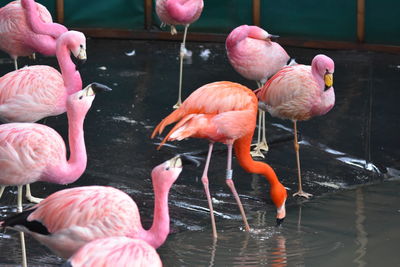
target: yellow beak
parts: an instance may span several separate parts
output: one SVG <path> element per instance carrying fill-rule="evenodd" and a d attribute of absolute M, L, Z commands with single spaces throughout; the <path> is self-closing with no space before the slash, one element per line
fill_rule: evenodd
<path fill-rule="evenodd" d="M 333 83 L 333 74 L 331 73 L 326 73 L 324 76 L 324 80 L 326 88 L 328 88 L 332 87 Z"/>

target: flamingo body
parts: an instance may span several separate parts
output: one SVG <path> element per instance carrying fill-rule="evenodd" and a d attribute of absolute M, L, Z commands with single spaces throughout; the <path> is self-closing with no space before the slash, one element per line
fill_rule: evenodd
<path fill-rule="evenodd" d="M 286 65 L 290 58 L 286 51 L 277 43 L 270 40 L 271 35 L 264 30 L 256 26 L 243 25 L 234 29 L 228 36 L 226 40 L 226 47 L 228 59 L 236 71 L 244 77 L 250 80 L 259 81 L 263 83 L 270 77 Z"/>
<path fill-rule="evenodd" d="M 332 60 L 326 56 L 322 55 L 317 55 L 312 62 L 313 66 L 308 66 L 300 64 L 286 67 L 273 76 L 257 94 L 260 100 L 266 103 L 268 112 L 273 116 L 285 119 L 298 120 L 307 120 L 315 116 L 323 115 L 330 111 L 334 105 L 335 101 L 334 87 L 325 88 L 324 76 L 327 72 L 332 74 L 334 70 L 334 64 Z"/>
<path fill-rule="evenodd" d="M 69 258 L 80 248 L 87 243 L 96 239 L 114 236 L 123 236 L 142 239 L 155 248 L 164 243 L 169 232 L 168 196 L 169 190 L 178 177 L 182 169 L 182 162 L 178 156 L 153 168 L 152 175 L 155 197 L 154 219 L 152 227 L 148 230 L 144 230 L 141 224 L 139 211 L 134 201 L 125 193 L 112 187 L 94 186 L 79 187 L 57 191 L 32 208 L 20 214 L 5 220 L 0 225 L 7 226 L 13 226 L 17 229 L 28 233 L 62 257 Z M 40 223 L 40 227 L 35 229 L 31 227 L 36 222 Z"/>
<path fill-rule="evenodd" d="M 139 239 L 133 239 L 119 236 L 117 237 L 110 237 L 96 240 L 88 243 L 76 252 L 63 267 L 96 267 L 100 266 L 107 267 L 112 267 L 116 266 L 123 267 L 139 267 L 143 266 L 161 267 L 162 263 L 160 258 L 155 249 L 144 241 Z"/>
<path fill-rule="evenodd" d="M 71 52 L 77 57 L 81 59 L 86 59 L 86 41 L 85 37 L 82 33 L 74 31 L 70 31 L 61 35 L 57 41 L 57 58 L 61 69 L 61 73 L 51 67 L 42 65 L 38 66 L 32 66 L 11 72 L 0 78 L 0 120 L 6 122 L 35 122 L 45 117 L 58 115 L 66 112 L 66 102 L 67 96 L 76 92 L 82 89 L 82 81 L 80 75 L 70 57 Z"/>
<path fill-rule="evenodd" d="M 14 1 L 9 3 L 0 9 L 0 49 L 9 54 L 14 60 L 16 62 L 18 56 L 28 56 L 36 52 L 37 52 L 47 55 L 54 55 L 56 52 L 56 39 L 63 33 L 68 30 L 62 25 L 52 22 L 52 18 L 48 10 L 43 5 L 36 3 L 32 0 L 22 0 L 20 1 Z"/>
<path fill-rule="evenodd" d="M 156 12 L 162 22 L 169 25 L 185 25 L 190 24 L 196 21 L 200 16 L 204 5 L 203 0 L 156 0 Z"/>
<path fill-rule="evenodd" d="M 181 106 L 161 121 L 154 130 L 152 134 L 152 138 L 157 134 L 161 134 L 166 126 L 173 123 L 176 123 L 163 140 L 160 145 L 161 146 L 167 141 L 180 140 L 191 137 L 208 139 L 210 143 L 209 151 L 203 175 L 202 180 L 206 193 L 210 211 L 214 237 L 217 237 L 213 212 L 211 197 L 209 193 L 207 172 L 214 142 L 220 142 L 225 143 L 228 147 L 228 157 L 226 182 L 230 188 L 236 200 L 242 215 L 246 230 L 250 229 L 240 200 L 233 183 L 231 166 L 232 150 L 232 146 L 234 146 L 237 158 L 240 164 L 246 171 L 261 174 L 268 180 L 271 186 L 270 194 L 273 201 L 277 208 L 277 218 L 281 223 L 286 214 L 285 208 L 286 194 L 286 190 L 279 181 L 274 171 L 268 164 L 255 161 L 250 157 L 250 146 L 256 123 L 256 117 L 258 106 L 257 96 L 248 88 L 237 83 L 222 81 L 204 85 L 196 90 L 183 102 Z"/>

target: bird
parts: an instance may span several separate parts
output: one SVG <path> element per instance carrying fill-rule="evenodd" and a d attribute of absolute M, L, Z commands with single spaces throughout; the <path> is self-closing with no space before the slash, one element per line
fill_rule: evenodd
<path fill-rule="evenodd" d="M 22 213 L 22 185 L 32 183 L 38 181 L 43 181 L 61 184 L 67 184 L 76 181 L 82 174 L 86 167 L 87 158 L 84 140 L 83 126 L 84 118 L 90 107 L 94 98 L 95 92 L 109 90 L 106 86 L 95 83 L 93 83 L 84 89 L 68 97 L 67 104 L 67 111 L 69 126 L 69 143 L 70 157 L 68 161 L 66 158 L 66 148 L 63 139 L 56 131 L 49 127 L 41 124 L 33 123 L 9 123 L 0 125 L 0 171 L 0 198 L 6 185 L 18 185 L 17 212 Z M 22 250 L 22 266 L 27 267 L 24 234 L 20 231 L 20 235 Z"/>
<path fill-rule="evenodd" d="M 235 148 L 236 157 L 241 167 L 248 172 L 260 174 L 264 176 L 271 185 L 270 192 L 271 199 L 277 208 L 277 224 L 280 225 L 283 221 L 286 215 L 285 204 L 287 193 L 285 188 L 280 182 L 274 170 L 267 164 L 262 162 L 254 161 L 250 155 L 250 146 L 256 124 L 256 117 L 258 105 L 258 101 L 255 95 L 249 88 L 237 83 L 226 81 L 221 81 L 207 84 L 197 89 L 183 102 L 181 106 L 166 117 L 156 126 L 151 136 L 153 139 L 157 134 L 161 134 L 167 125 L 177 122 L 176 123 L 159 145 L 159 148 L 168 141 L 181 140 L 191 137 L 209 139 L 209 148 L 202 179 L 210 211 L 213 237 L 217 239 L 217 234 L 211 198 L 209 190 L 208 171 L 214 142 L 220 142 L 226 144 L 228 149 L 227 164 L 226 183 L 230 189 L 235 198 L 240 210 L 246 230 L 250 230 L 244 210 L 234 185 L 233 179 L 232 162 L 232 148 Z"/>
<path fill-rule="evenodd" d="M 137 267 L 144 266 L 161 267 L 162 265 L 161 259 L 155 249 L 146 242 L 140 239 L 133 239 L 121 236 L 112 236 L 114 237 L 101 238 L 88 243 L 82 247 L 65 263 L 60 267 L 99 267 L 97 266 L 110 267 L 118 266 L 121 267 L 130 267 L 128 266 Z"/>
<path fill-rule="evenodd" d="M 178 99 L 177 103 L 173 107 L 174 109 L 178 108 L 182 102 L 182 90 L 183 68 L 183 60 L 184 56 L 187 52 L 185 45 L 188 27 L 191 24 L 198 20 L 202 12 L 204 5 L 203 0 L 156 0 L 156 12 L 158 16 L 162 22 L 162 26 L 169 25 L 171 29 L 171 34 L 173 35 L 177 34 L 176 25 L 184 25 L 184 30 L 183 41 L 180 47 L 180 63 L 179 86 Z"/>
<path fill-rule="evenodd" d="M 20 56 L 28 56 L 38 52 L 45 55 L 54 55 L 56 52 L 56 39 L 63 33 L 67 31 L 66 27 L 57 23 L 53 23 L 51 15 L 47 9 L 42 5 L 34 2 L 34 0 L 23 0 L 19 1 L 14 1 L 9 3 L 0 9 L 0 49 L 4 51 L 10 55 L 14 62 L 15 69 L 18 69 L 17 58 Z"/>
<path fill-rule="evenodd" d="M 287 52 L 278 43 L 271 41 L 271 38 L 276 38 L 280 36 L 270 34 L 263 29 L 257 26 L 241 25 L 232 30 L 228 36 L 225 43 L 228 60 L 234 69 L 241 75 L 247 79 L 256 81 L 259 88 L 273 75 L 286 65 L 291 63 L 291 59 Z M 251 153 L 253 157 L 260 157 L 265 158 L 261 150 L 268 151 L 268 147 L 265 132 L 265 112 L 259 108 L 259 116 L 258 139 L 257 143 L 252 145 L 255 147 Z M 261 128 L 263 132 L 261 136 Z"/>
<path fill-rule="evenodd" d="M 118 189 L 107 186 L 85 186 L 66 189 L 55 192 L 33 207 L 19 214 L 14 215 L 0 222 L 0 227 L 11 227 L 29 234 L 49 248 L 59 256 L 67 259 L 87 243 L 96 239 L 114 236 L 123 236 L 142 239 L 156 249 L 165 242 L 170 230 L 170 221 L 168 205 L 169 190 L 177 179 L 182 170 L 182 164 L 190 163 L 190 158 L 183 155 L 178 155 L 153 168 L 151 175 L 155 198 L 153 223 L 149 230 L 145 230 L 142 226 L 139 211 L 137 206 L 130 196 Z"/>
<path fill-rule="evenodd" d="M 46 117 L 59 115 L 65 112 L 67 108 L 66 101 L 68 95 L 75 93 L 82 89 L 82 82 L 80 74 L 70 57 L 70 52 L 81 61 L 86 61 L 86 39 L 83 33 L 75 31 L 69 31 L 62 34 L 57 41 L 57 58 L 61 69 L 61 73 L 57 70 L 49 66 L 41 65 L 27 67 L 8 73 L 0 78 L 0 121 L 7 122 L 36 122 Z M 27 184 L 27 198 L 32 202 L 37 203 L 40 199 L 32 197 L 29 184 Z M 4 185 L 0 189 L 1 194 L 4 189 Z"/>
<path fill-rule="evenodd" d="M 323 115 L 330 111 L 333 107 L 335 102 L 335 95 L 333 85 L 334 61 L 326 55 L 319 54 L 314 57 L 312 61 L 311 66 L 300 64 L 285 67 L 279 71 L 261 88 L 256 92 L 258 99 L 266 104 L 266 110 L 274 117 L 293 120 L 294 126 L 294 145 L 296 156 L 298 175 L 298 191 L 292 195 L 297 196 L 308 198 L 313 195 L 303 191 L 302 186 L 300 164 L 299 147 L 297 135 L 297 121 L 307 120 L 315 116 Z"/>

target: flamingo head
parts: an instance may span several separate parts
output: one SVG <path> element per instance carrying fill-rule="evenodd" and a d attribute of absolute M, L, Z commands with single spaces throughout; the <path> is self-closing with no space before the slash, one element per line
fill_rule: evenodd
<path fill-rule="evenodd" d="M 313 73 L 317 74 L 317 76 L 323 77 L 324 87 L 325 91 L 332 87 L 333 85 L 334 62 L 334 61 L 326 55 L 320 54 L 316 56 L 315 56 L 313 60 L 311 65 L 312 67 Z"/>
<path fill-rule="evenodd" d="M 86 114 L 90 108 L 94 99 L 96 93 L 101 92 L 111 91 L 112 90 L 108 87 L 104 85 L 97 83 L 92 83 L 88 85 L 88 86 L 81 90 L 67 97 L 67 110 L 68 116 L 73 115 L 81 114 L 86 115 Z"/>
<path fill-rule="evenodd" d="M 237 27 L 233 30 L 231 32 L 228 36 L 226 40 L 226 48 L 229 49 L 236 45 L 238 43 L 248 38 L 256 39 L 265 41 L 270 42 L 272 37 L 273 38 L 277 38 L 280 36 L 269 34 L 268 32 L 257 26 L 242 25 Z"/>
<path fill-rule="evenodd" d="M 273 202 L 277 209 L 276 222 L 277 220 L 277 226 L 280 226 L 283 222 L 286 215 L 285 203 L 287 198 L 287 192 L 285 188 L 281 183 L 277 183 L 272 186 L 270 191 L 270 195 Z"/>
<path fill-rule="evenodd" d="M 84 34 L 80 32 L 76 31 L 68 31 L 64 33 L 57 39 L 57 49 L 55 50 L 59 50 L 59 46 L 66 45 L 67 48 L 71 53 L 77 61 L 76 65 L 79 65 L 85 62 L 87 58 L 86 51 L 86 38 Z"/>

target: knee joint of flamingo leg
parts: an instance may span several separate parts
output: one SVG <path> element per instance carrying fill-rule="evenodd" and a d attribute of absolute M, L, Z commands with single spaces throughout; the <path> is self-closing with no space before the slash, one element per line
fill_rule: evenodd
<path fill-rule="evenodd" d="M 209 182 L 208 177 L 207 176 L 203 176 L 201 179 L 202 183 L 208 186 Z"/>
<path fill-rule="evenodd" d="M 294 148 L 297 152 L 298 151 L 300 147 L 298 143 L 297 143 L 295 145 L 294 143 Z"/>
<path fill-rule="evenodd" d="M 233 170 L 231 169 L 227 170 L 226 171 L 226 180 L 232 180 L 233 176 Z"/>

